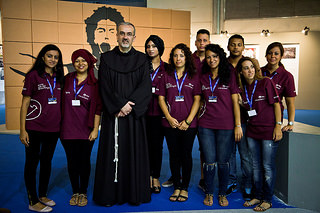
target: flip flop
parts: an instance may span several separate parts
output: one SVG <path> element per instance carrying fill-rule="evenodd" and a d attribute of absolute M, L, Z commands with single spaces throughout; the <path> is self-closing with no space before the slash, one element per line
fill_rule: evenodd
<path fill-rule="evenodd" d="M 263 202 L 256 206 L 253 210 L 257 212 L 263 212 L 271 208 L 272 207 L 272 203 L 265 201 L 263 201 Z M 269 204 L 269 207 L 263 207 L 262 204 L 265 203 Z"/>

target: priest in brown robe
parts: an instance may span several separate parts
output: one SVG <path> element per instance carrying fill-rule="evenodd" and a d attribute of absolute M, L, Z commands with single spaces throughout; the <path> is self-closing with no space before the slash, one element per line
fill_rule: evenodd
<path fill-rule="evenodd" d="M 135 38 L 135 26 L 127 22 L 121 22 L 117 28 L 117 38 L 118 46 L 112 50 L 102 54 L 100 60 L 100 64 L 98 73 L 99 77 L 100 93 L 103 103 L 104 108 L 102 116 L 101 128 L 96 167 L 93 200 L 98 204 L 106 206 L 111 206 L 115 204 L 129 203 L 134 205 L 138 205 L 142 203 L 150 202 L 151 198 L 150 189 L 148 150 L 146 132 L 145 113 L 152 95 L 150 74 L 146 55 L 134 49 L 132 45 Z"/>

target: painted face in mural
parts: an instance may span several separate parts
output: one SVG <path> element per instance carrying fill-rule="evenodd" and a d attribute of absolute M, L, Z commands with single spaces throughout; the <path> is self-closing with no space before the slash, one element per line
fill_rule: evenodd
<path fill-rule="evenodd" d="M 111 46 L 115 46 L 117 45 L 116 36 L 116 26 L 115 22 L 109 20 L 109 19 L 107 20 L 101 20 L 98 22 L 97 23 L 97 27 L 94 32 L 94 42 L 99 48 L 99 52 L 102 53 L 107 51 L 111 49 Z"/>
<path fill-rule="evenodd" d="M 121 50 L 126 51 L 130 50 L 132 46 L 132 44 L 135 38 L 134 32 L 134 28 L 130 25 L 120 25 L 118 30 L 117 37 L 117 41 Z"/>

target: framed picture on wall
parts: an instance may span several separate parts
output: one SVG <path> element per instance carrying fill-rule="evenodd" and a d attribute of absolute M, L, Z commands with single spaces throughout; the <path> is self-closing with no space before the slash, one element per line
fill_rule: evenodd
<path fill-rule="evenodd" d="M 243 52 L 243 56 L 259 59 L 259 45 L 245 44 L 245 48 Z"/>
<path fill-rule="evenodd" d="M 290 72 L 294 77 L 296 92 L 298 95 L 298 87 L 299 69 L 299 51 L 300 45 L 298 44 L 283 44 L 284 50 L 284 55 L 281 61 L 283 64 L 286 70 Z"/>
<path fill-rule="evenodd" d="M 284 47 L 284 52 L 283 59 L 295 59 L 296 57 L 296 47 L 294 46 L 290 47 Z"/>

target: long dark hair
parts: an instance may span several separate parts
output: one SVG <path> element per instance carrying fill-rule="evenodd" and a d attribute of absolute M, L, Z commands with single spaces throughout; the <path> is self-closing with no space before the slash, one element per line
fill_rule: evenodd
<path fill-rule="evenodd" d="M 186 44 L 180 43 L 179 43 L 172 49 L 170 53 L 169 64 L 169 68 L 168 73 L 173 75 L 175 69 L 175 65 L 173 59 L 174 52 L 176 49 L 180 49 L 184 53 L 186 61 L 185 66 L 185 70 L 188 74 L 188 77 L 191 78 L 195 75 L 196 71 L 196 69 L 193 61 L 192 54 L 189 48 Z"/>
<path fill-rule="evenodd" d="M 48 44 L 41 49 L 33 65 L 29 71 L 30 72 L 34 70 L 36 70 L 38 74 L 40 77 L 44 77 L 45 69 L 45 63 L 43 60 L 43 58 L 46 52 L 53 50 L 58 51 L 59 55 L 59 59 L 57 64 L 54 68 L 53 70 L 56 74 L 57 81 L 61 84 L 61 87 L 63 85 L 64 73 L 63 67 L 62 54 L 60 50 L 57 46 L 52 44 Z"/>
<path fill-rule="evenodd" d="M 237 80 L 238 84 L 242 91 L 244 89 L 244 85 L 248 84 L 247 83 L 244 77 L 241 73 L 243 67 L 242 64 L 245 61 L 251 61 L 255 69 L 255 73 L 254 80 L 260 80 L 264 78 L 259 71 L 259 67 L 257 67 L 257 65 L 252 58 L 248 57 L 242 57 L 237 64 L 236 68 L 237 72 Z"/>
<path fill-rule="evenodd" d="M 266 50 L 265 56 L 266 58 L 270 50 L 274 48 L 274 47 L 278 47 L 280 50 L 280 54 L 282 58 L 284 54 L 284 49 L 282 44 L 279 42 L 274 42 L 270 44 L 269 44 Z M 280 58 L 279 65 L 280 66 L 285 66 L 281 63 L 281 59 Z"/>
<path fill-rule="evenodd" d="M 231 72 L 229 68 L 228 62 L 226 57 L 226 53 L 225 53 L 223 48 L 216 44 L 207 44 L 205 48 L 205 52 L 210 51 L 217 54 L 219 57 L 220 61 L 218 67 L 218 75 L 220 83 L 218 84 L 222 84 L 227 85 L 229 84 Z M 211 72 L 211 69 L 207 63 L 205 58 L 205 62 L 202 69 L 202 72 L 205 73 Z"/>

